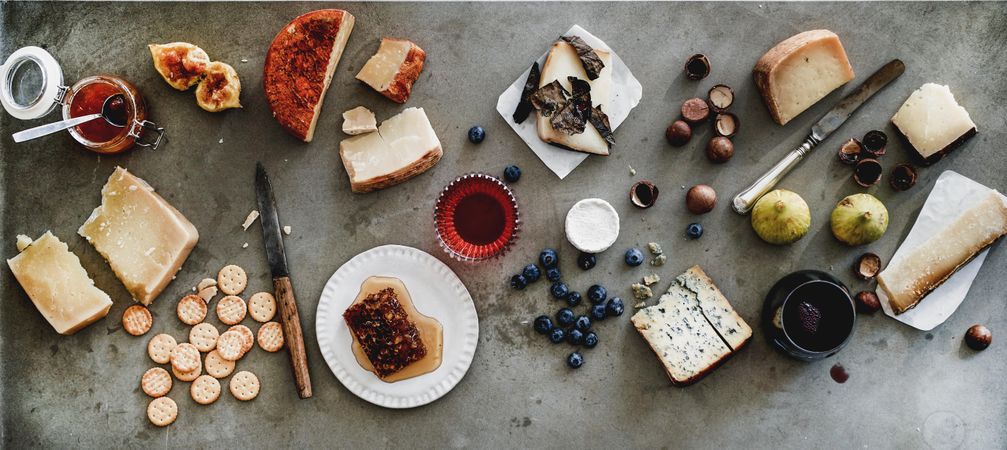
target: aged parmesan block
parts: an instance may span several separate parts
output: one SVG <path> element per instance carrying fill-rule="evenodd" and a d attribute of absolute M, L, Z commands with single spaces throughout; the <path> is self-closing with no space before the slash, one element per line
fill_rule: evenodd
<path fill-rule="evenodd" d="M 957 103 L 948 86 L 944 86 L 928 82 L 912 93 L 892 118 L 892 122 L 920 156 L 930 164 L 935 161 L 977 133 L 977 128 L 967 111 Z"/>
<path fill-rule="evenodd" d="M 405 103 L 411 94 L 412 86 L 419 76 L 423 68 L 425 60 L 425 52 L 412 41 L 401 39 L 383 38 L 376 54 L 371 57 L 356 76 L 358 80 L 362 81 L 386 97 L 398 103 Z"/>
<path fill-rule="evenodd" d="M 1007 202 L 997 191 L 991 191 L 988 195 L 946 227 L 910 253 L 906 257 L 887 267 L 877 277 L 879 286 L 887 294 L 893 313 L 900 314 L 915 306 L 928 294 L 939 286 L 976 255 L 999 238 L 1007 233 Z"/>
<path fill-rule="evenodd" d="M 572 76 L 587 81 L 591 87 L 590 96 L 594 107 L 600 107 L 606 112 L 610 104 L 612 84 L 612 66 L 611 53 L 597 49 L 593 49 L 604 64 L 604 68 L 600 71 L 598 78 L 590 80 L 573 46 L 560 39 L 553 46 L 548 54 L 542 70 L 539 87 L 545 86 L 557 80 L 569 92 L 573 91 L 568 77 Z M 537 129 L 539 137 L 545 142 L 572 150 L 601 155 L 609 155 L 609 144 L 595 127 L 588 124 L 583 133 L 570 135 L 554 129 L 549 118 L 538 112 Z"/>
<path fill-rule="evenodd" d="M 59 334 L 69 335 L 107 315 L 112 302 L 108 295 L 96 287 L 82 266 L 77 256 L 68 250 L 68 246 L 48 231 L 28 246 L 16 256 L 6 261 L 12 272 L 39 311 Z"/>
<path fill-rule="evenodd" d="M 443 153 L 440 142 L 422 108 L 407 108 L 401 113 L 382 122 L 377 131 L 343 140 L 340 144 L 340 155 L 350 180 L 352 192 L 362 193 L 385 188 L 405 181 L 427 170 L 438 162 Z"/>
<path fill-rule="evenodd" d="M 102 202 L 77 232 L 89 241 L 107 261 L 116 275 L 136 301 L 148 306 L 173 278 L 197 242 L 198 233 L 194 226 L 179 212 L 155 192 L 152 187 L 123 168 L 117 167 L 102 189 Z"/>
<path fill-rule="evenodd" d="M 784 125 L 836 89 L 854 78 L 854 72 L 849 62 L 845 51 L 837 35 L 829 30 L 812 30 L 795 35 L 779 43 L 760 58 L 753 69 L 755 82 L 774 120 L 780 125 Z"/>

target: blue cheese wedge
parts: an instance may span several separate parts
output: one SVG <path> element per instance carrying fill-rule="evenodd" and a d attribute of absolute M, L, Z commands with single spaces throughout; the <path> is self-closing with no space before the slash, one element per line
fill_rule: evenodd
<path fill-rule="evenodd" d="M 632 316 L 631 321 L 656 354 L 673 384 L 683 386 L 697 382 L 745 345 L 752 335 L 752 329 L 734 311 L 730 304 L 699 266 L 694 266 L 675 280 L 667 293 L 660 298 L 657 305 L 642 309 Z"/>

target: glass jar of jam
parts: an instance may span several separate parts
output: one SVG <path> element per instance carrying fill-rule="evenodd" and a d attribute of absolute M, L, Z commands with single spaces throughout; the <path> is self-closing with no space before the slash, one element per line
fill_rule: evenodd
<path fill-rule="evenodd" d="M 58 106 L 62 106 L 62 116 L 64 120 L 102 112 L 107 99 L 109 104 L 104 117 L 92 120 L 68 129 L 69 134 L 79 143 L 89 150 L 104 154 L 114 154 L 139 146 L 156 149 L 164 138 L 164 130 L 147 120 L 147 109 L 140 92 L 130 83 L 113 75 L 100 75 L 84 78 L 70 87 L 64 86 L 61 67 L 48 52 L 38 47 L 24 47 L 11 54 L 0 68 L 0 102 L 6 111 L 16 118 L 26 120 L 36 119 L 46 115 Z"/>

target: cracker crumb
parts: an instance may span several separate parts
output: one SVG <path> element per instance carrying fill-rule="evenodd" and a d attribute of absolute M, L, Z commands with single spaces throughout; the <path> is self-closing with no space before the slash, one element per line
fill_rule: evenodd
<path fill-rule="evenodd" d="M 667 256 L 663 254 L 661 254 L 657 256 L 649 263 L 653 266 L 663 266 L 667 260 Z"/>
<path fill-rule="evenodd" d="M 249 245 L 246 241 L 242 246 L 242 248 L 247 248 Z"/>
<path fill-rule="evenodd" d="M 257 210 L 252 210 L 248 215 L 242 224 L 243 231 L 246 231 L 254 222 L 258 218 L 260 214 Z"/>
<path fill-rule="evenodd" d="M 219 144 L 223 144 L 224 141 L 223 138 L 220 138 L 218 142 Z"/>
<path fill-rule="evenodd" d="M 653 297 L 653 292 L 649 287 L 639 283 L 635 283 L 631 285 L 633 293 L 634 298 L 639 300 L 643 300 Z"/>
<path fill-rule="evenodd" d="M 635 176 L 637 172 L 636 171 L 631 165 L 627 165 L 629 169 L 630 174 L 631 176 Z"/>
<path fill-rule="evenodd" d="M 249 60 L 246 58 L 242 58 L 239 60 L 243 63 L 247 63 Z"/>
<path fill-rule="evenodd" d="M 651 274 L 643 277 L 643 282 L 646 286 L 650 286 L 655 284 L 660 281 L 660 279 L 659 275 L 655 274 Z"/>
<path fill-rule="evenodd" d="M 29 237 L 22 234 L 18 234 L 16 238 L 16 247 L 19 253 L 23 251 L 34 241 Z"/>
<path fill-rule="evenodd" d="M 291 226 L 288 225 L 283 227 L 283 231 L 286 235 L 290 235 L 291 233 Z"/>

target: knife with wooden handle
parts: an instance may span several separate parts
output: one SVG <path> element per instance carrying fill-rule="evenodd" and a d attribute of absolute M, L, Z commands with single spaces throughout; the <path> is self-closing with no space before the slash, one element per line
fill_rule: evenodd
<path fill-rule="evenodd" d="M 298 394 L 301 399 L 311 398 L 312 394 L 311 384 L 301 324 L 289 274 L 281 231 L 272 188 L 264 167 L 258 162 L 255 183 L 257 200 L 267 260 L 272 274 L 275 296 L 279 305 L 281 324 Z"/>

